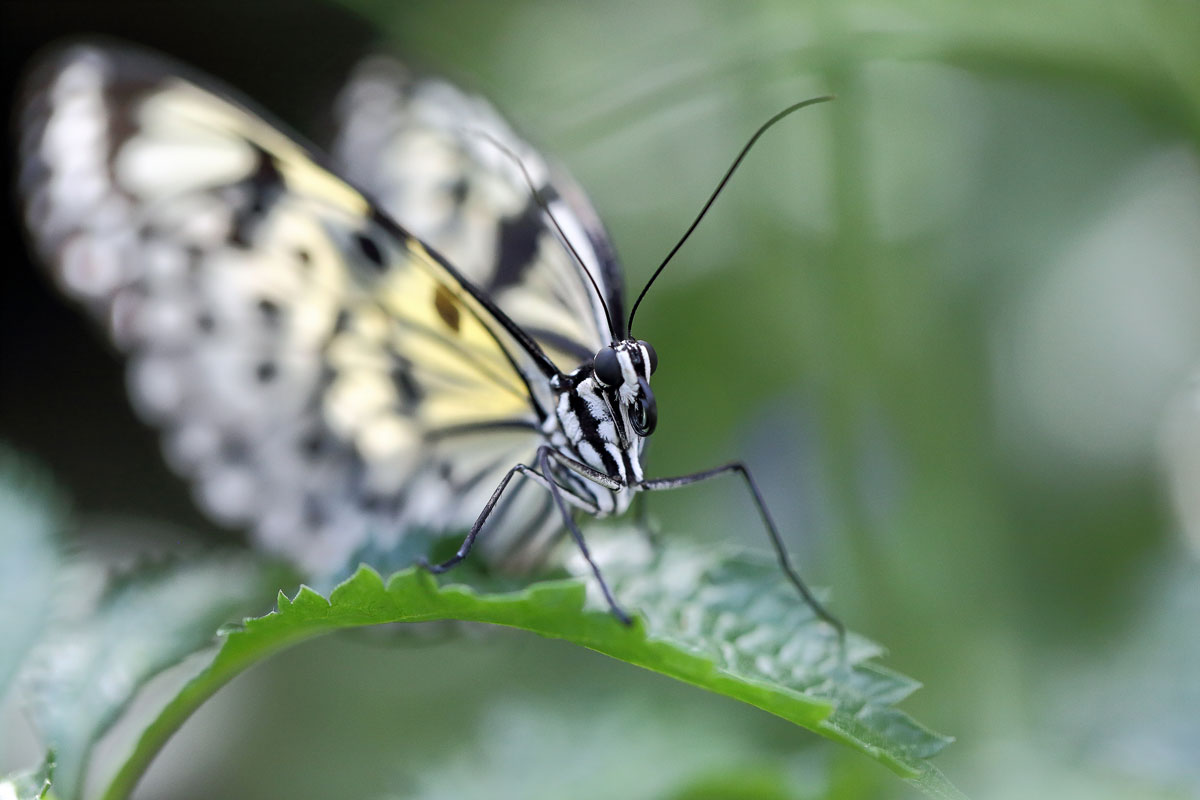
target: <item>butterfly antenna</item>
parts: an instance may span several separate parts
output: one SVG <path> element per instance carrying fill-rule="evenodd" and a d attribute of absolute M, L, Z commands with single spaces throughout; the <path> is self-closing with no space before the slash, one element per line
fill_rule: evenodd
<path fill-rule="evenodd" d="M 513 150 L 486 131 L 475 129 L 468 131 L 485 139 L 515 162 L 523 176 L 534 200 L 550 220 L 562 241 L 591 283 L 600 302 L 611 330 L 616 330 L 613 318 L 602 291 L 590 270 L 584 262 L 541 195 L 527 168 L 521 159 Z"/>
<path fill-rule="evenodd" d="M 834 95 L 826 95 L 798 102 L 777 113 L 758 128 L 741 150 L 689 227 L 663 260 L 642 289 L 631 309 L 627 330 L 631 331 L 636 311 L 651 286 L 696 228 L 752 147 L 765 132 L 779 121 L 801 108 L 834 99 Z"/>

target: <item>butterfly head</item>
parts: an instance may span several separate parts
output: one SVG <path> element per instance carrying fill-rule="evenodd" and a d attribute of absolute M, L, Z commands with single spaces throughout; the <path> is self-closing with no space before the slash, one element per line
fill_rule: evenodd
<path fill-rule="evenodd" d="M 600 349 L 594 357 L 591 366 L 591 376 L 596 386 L 608 400 L 616 415 L 640 437 L 646 437 L 654 432 L 657 421 L 657 412 L 655 399 L 649 385 L 649 379 L 657 367 L 657 353 L 647 341 L 628 339 Z"/>

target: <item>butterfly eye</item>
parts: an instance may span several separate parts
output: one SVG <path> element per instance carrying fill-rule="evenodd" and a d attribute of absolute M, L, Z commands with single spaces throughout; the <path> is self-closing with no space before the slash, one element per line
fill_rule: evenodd
<path fill-rule="evenodd" d="M 656 371 L 658 363 L 658 358 L 655 350 L 649 343 L 644 340 L 638 340 L 638 344 L 644 348 L 645 348 L 649 361 L 649 371 L 651 375 Z"/>
<path fill-rule="evenodd" d="M 615 386 L 622 382 L 622 373 L 621 366 L 616 353 L 612 347 L 604 347 L 596 354 L 593 364 L 594 373 L 599 382 L 607 386 Z"/>

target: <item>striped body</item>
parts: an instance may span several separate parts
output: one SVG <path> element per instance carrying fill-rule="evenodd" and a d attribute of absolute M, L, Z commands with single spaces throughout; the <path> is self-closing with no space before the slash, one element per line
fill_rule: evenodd
<path fill-rule="evenodd" d="M 591 468 L 616 480 L 621 485 L 614 490 L 571 473 L 569 485 L 576 488 L 592 501 L 596 515 L 620 514 L 627 509 L 638 484 L 644 480 L 641 461 L 645 438 L 636 432 L 632 417 L 642 390 L 639 379 L 648 383 L 651 370 L 646 344 L 629 339 L 613 346 L 621 367 L 622 382 L 615 386 L 607 386 L 597 378 L 589 363 L 568 376 L 565 389 L 559 394 L 556 409 L 562 439 L 551 437 L 550 444 L 574 457 Z"/>

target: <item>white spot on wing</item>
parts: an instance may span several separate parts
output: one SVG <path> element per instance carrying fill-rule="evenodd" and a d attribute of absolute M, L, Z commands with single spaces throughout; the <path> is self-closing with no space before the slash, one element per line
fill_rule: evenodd
<path fill-rule="evenodd" d="M 248 146 L 235 146 L 227 137 L 188 141 L 150 139 L 142 137 L 133 139 L 122 148 L 115 167 L 117 176 L 123 186 L 146 198 L 169 196 L 185 188 L 233 183 L 243 177 L 253 168 L 255 156 Z"/>
<path fill-rule="evenodd" d="M 115 236 L 102 237 L 78 237 L 68 242 L 63 250 L 61 258 L 61 280 L 66 290 L 73 295 L 80 295 L 90 298 L 104 297 L 112 293 L 123 280 L 123 269 Z"/>
<path fill-rule="evenodd" d="M 180 374 L 175 365 L 167 358 L 146 358 L 133 364 L 130 374 L 132 384 L 131 393 L 144 412 L 156 416 L 165 416 L 177 413 L 184 396 L 184 389 Z"/>
<path fill-rule="evenodd" d="M 256 507 L 258 500 L 257 491 L 257 482 L 248 469 L 216 467 L 211 475 L 205 476 L 199 487 L 200 501 L 222 524 L 233 525 L 245 521 Z"/>
<path fill-rule="evenodd" d="M 188 424 L 176 430 L 166 443 L 166 452 L 174 467 L 185 474 L 189 472 L 197 465 L 214 459 L 219 451 L 220 439 L 214 427 L 203 424 Z"/>
<path fill-rule="evenodd" d="M 419 454 L 420 436 L 410 422 L 393 414 L 386 414 L 372 420 L 364 426 L 356 441 L 361 455 L 368 465 L 368 480 L 371 490 L 378 493 L 388 493 L 398 491 L 410 476 Z"/>
<path fill-rule="evenodd" d="M 140 338 L 154 341 L 160 347 L 183 343 L 195 333 L 193 316 L 183 301 L 175 302 L 168 301 L 149 304 L 139 316 L 137 323 L 137 333 Z"/>
<path fill-rule="evenodd" d="M 341 436 L 353 439 L 364 421 L 383 413 L 396 402 L 395 391 L 385 375 L 365 370 L 358 370 L 338 377 L 328 391 L 325 400 L 325 410 L 329 426 Z"/>

